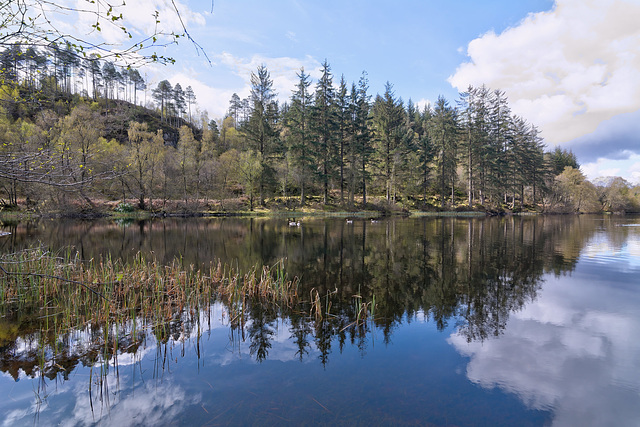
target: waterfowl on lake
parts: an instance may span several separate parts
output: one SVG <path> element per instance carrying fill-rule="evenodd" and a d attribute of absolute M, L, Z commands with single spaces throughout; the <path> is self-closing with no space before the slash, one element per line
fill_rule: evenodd
<path fill-rule="evenodd" d="M 295 218 L 293 218 L 288 220 L 289 227 L 300 226 L 300 220 L 296 221 Z"/>
<path fill-rule="evenodd" d="M 352 224 L 353 222 L 353 220 L 348 218 L 346 220 L 347 225 L 348 224 Z"/>

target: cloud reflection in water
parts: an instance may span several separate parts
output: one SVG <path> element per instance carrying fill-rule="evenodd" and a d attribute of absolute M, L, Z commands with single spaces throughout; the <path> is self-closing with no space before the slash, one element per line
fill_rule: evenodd
<path fill-rule="evenodd" d="M 601 269 L 598 278 L 594 278 L 588 261 L 578 268 L 572 276 L 549 277 L 537 300 L 524 307 L 522 311 L 512 314 L 501 337 L 468 343 L 465 337 L 456 333 L 447 340 L 462 355 L 470 358 L 465 372 L 469 380 L 487 389 L 496 387 L 517 395 L 531 409 L 550 410 L 554 412 L 553 426 L 569 426 L 638 425 L 640 421 L 640 345 L 636 339 L 640 334 L 640 294 L 631 287 L 611 286 L 607 281 L 612 272 L 619 274 L 618 264 L 610 264 L 606 270 Z M 637 271 L 628 278 L 638 277 Z M 629 260 L 622 260 L 627 266 Z"/>

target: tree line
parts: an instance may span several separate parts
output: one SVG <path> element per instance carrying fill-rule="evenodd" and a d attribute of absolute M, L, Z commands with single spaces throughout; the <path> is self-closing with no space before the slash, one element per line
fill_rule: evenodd
<path fill-rule="evenodd" d="M 78 55 L 77 49 L 68 42 L 62 45 L 53 43 L 45 49 L 40 49 L 30 46 L 24 50 L 19 42 L 11 45 L 0 53 L 0 82 L 6 85 L 17 85 L 42 98 L 47 95 L 63 93 L 69 94 L 78 94 L 87 99 L 122 100 L 136 104 L 146 102 L 138 97 L 140 91 L 145 91 L 145 99 L 148 85 L 147 78 L 143 77 L 138 69 L 125 66 L 120 66 L 113 62 L 102 58 L 96 52 L 84 56 Z M 152 91 L 152 98 L 161 106 L 160 111 L 163 116 L 187 118 L 191 121 L 191 108 L 196 98 L 192 86 L 187 86 L 184 90 L 178 82 L 174 87 L 167 80 L 163 80 Z"/>
<path fill-rule="evenodd" d="M 357 197 L 365 206 L 369 195 L 382 196 L 387 205 L 410 199 L 423 205 L 432 204 L 434 194 L 440 207 L 457 205 L 463 192 L 468 206 L 509 204 L 512 208 L 529 204 L 534 205 L 541 199 L 549 174 L 542 140 L 536 127 L 511 114 L 504 91 L 470 87 L 453 106 L 441 96 L 434 105 L 418 107 L 410 100 L 406 103 L 394 93 L 392 83 L 387 83 L 383 95 L 370 96 L 366 72 L 357 83 L 347 84 L 343 75 L 337 84 L 326 60 L 321 67 L 321 75 L 314 87 L 310 77 L 302 68 L 297 74 L 298 82 L 289 101 L 279 105 L 268 70 L 263 65 L 251 76 L 251 95 L 242 102 L 235 93 L 231 100 L 227 119 L 222 124 L 221 149 L 241 148 L 255 158 L 255 190 L 258 203 L 263 204 L 266 196 L 278 191 L 283 195 L 297 194 L 300 205 L 305 205 L 308 195 L 319 195 L 325 205 L 333 192 L 341 203 L 353 205 Z"/>
<path fill-rule="evenodd" d="M 158 116 L 121 101 L 137 102 L 137 92 L 146 86 L 137 69 L 118 68 L 112 63 L 89 57 L 86 61 L 55 47 L 48 53 L 13 45 L 0 53 L 3 115 L 0 119 L 0 138 L 3 144 L 0 160 L 0 195 L 5 206 L 16 205 L 20 198 L 36 208 L 46 194 L 58 206 L 67 206 L 70 199 L 93 207 L 95 199 L 135 200 L 140 209 L 168 209 L 168 203 L 180 201 L 186 209 L 238 209 L 246 201 L 250 210 L 260 206 L 292 208 L 309 204 L 338 205 L 351 209 L 373 204 L 383 208 L 439 208 L 584 210 L 603 206 L 609 210 L 633 208 L 637 192 L 625 181 L 624 203 L 607 203 L 597 191 L 587 191 L 562 174 L 576 174 L 586 182 L 573 153 L 558 149 L 548 153 L 536 127 L 511 112 L 504 92 L 483 87 L 469 87 L 453 104 L 440 96 L 433 105 L 418 106 L 395 95 L 392 84 L 387 82 L 383 95 L 370 96 L 367 73 L 349 85 L 343 75 L 336 84 L 328 61 L 323 63 L 316 83 L 303 68 L 298 72 L 296 86 L 287 102 L 279 102 L 268 69 L 261 65 L 251 76 L 251 92 L 243 101 L 234 93 L 224 120 L 209 120 L 206 113 L 191 114 L 196 100 L 193 90 L 164 80 L 151 90 Z M 43 90 L 50 90 L 56 99 L 72 93 L 76 96 L 61 110 L 44 105 L 33 114 L 20 113 L 21 101 L 30 94 L 41 98 Z M 133 111 L 114 124 L 111 109 L 127 107 Z M 112 138 L 114 126 L 122 127 L 121 137 Z"/>
<path fill-rule="evenodd" d="M 366 72 L 356 83 L 347 84 L 343 75 L 337 84 L 326 60 L 320 68 L 321 75 L 315 85 L 303 68 L 297 74 L 298 80 L 290 99 L 280 105 L 268 71 L 264 65 L 251 75 L 251 94 L 243 100 L 234 93 L 220 131 L 220 150 L 236 149 L 246 152 L 254 168 L 248 188 L 259 204 L 274 194 L 297 197 L 299 206 L 304 206 L 309 196 L 317 196 L 325 204 L 337 202 L 348 206 L 365 205 L 372 194 L 384 204 L 418 207 L 501 209 L 520 210 L 525 208 L 561 211 L 602 210 L 622 210 L 637 209 L 640 202 L 638 189 L 620 179 L 616 180 L 627 190 L 618 204 L 608 202 L 607 190 L 594 191 L 589 203 L 575 203 L 575 187 L 566 185 L 565 175 L 578 175 L 583 182 L 587 182 L 573 153 L 559 148 L 548 152 L 536 126 L 511 113 L 504 91 L 470 86 L 453 104 L 440 96 L 434 105 L 416 106 L 410 98 L 406 103 L 394 93 L 392 84 L 387 82 L 383 95 L 370 96 Z"/>

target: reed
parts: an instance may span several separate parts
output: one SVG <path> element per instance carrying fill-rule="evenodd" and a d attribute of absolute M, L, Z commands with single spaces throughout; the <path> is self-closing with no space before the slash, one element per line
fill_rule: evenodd
<path fill-rule="evenodd" d="M 104 324 L 111 322 L 120 323 L 126 319 L 140 317 L 158 324 L 171 320 L 175 313 L 208 305 L 216 298 L 225 299 L 235 308 L 241 308 L 247 298 L 267 304 L 291 306 L 297 299 L 299 282 L 297 278 L 289 279 L 284 269 L 284 259 L 277 262 L 272 266 L 254 267 L 245 273 L 216 261 L 203 268 L 196 268 L 192 265 L 184 267 L 182 259 L 175 259 L 167 265 L 162 265 L 154 259 L 148 259 L 139 253 L 128 263 L 113 259 L 108 255 L 98 260 L 82 261 L 78 254 L 69 249 L 58 253 L 52 253 L 41 248 L 34 248 L 0 257 L 0 302 L 2 311 L 20 310 L 25 307 L 39 307 L 42 311 L 49 307 L 57 307 L 55 319 L 59 328 L 69 329 L 81 324 L 93 323 Z"/>

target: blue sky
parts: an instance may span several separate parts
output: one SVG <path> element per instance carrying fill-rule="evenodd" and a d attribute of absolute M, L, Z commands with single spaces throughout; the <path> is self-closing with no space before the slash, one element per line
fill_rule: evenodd
<path fill-rule="evenodd" d="M 518 23 L 530 13 L 550 9 L 554 2 L 547 0 L 526 0 L 508 3 L 501 1 L 407 1 L 396 3 L 381 1 L 325 1 L 321 2 L 286 0 L 276 2 L 216 0 L 211 15 L 211 1 L 206 0 L 184 4 L 192 11 L 205 17 L 206 25 L 192 25 L 192 35 L 205 49 L 214 64 L 210 68 L 201 58 L 181 54 L 175 67 L 160 71 L 160 75 L 173 76 L 175 72 L 196 73 L 199 79 L 216 88 L 233 90 L 241 95 L 248 94 L 247 74 L 261 63 L 266 63 L 274 78 L 282 78 L 281 85 L 276 84 L 282 97 L 287 98 L 296 80 L 295 74 L 301 65 L 315 76 L 321 62 L 327 58 L 338 81 L 343 73 L 349 83 L 358 80 L 363 70 L 368 73 L 371 93 L 383 92 L 386 81 L 393 83 L 396 94 L 406 100 L 412 98 L 414 102 L 434 100 L 441 94 L 453 101 L 459 94 L 446 80 L 466 58 L 466 47 L 469 41 L 489 31 L 499 32 Z M 213 116 L 221 116 L 229 102 L 226 98 L 220 106 L 207 108 Z M 181 47 L 191 54 L 195 51 L 184 43 Z M 175 54 L 173 47 L 169 52 Z"/>
<path fill-rule="evenodd" d="M 281 99 L 287 99 L 296 82 L 296 72 L 303 66 L 314 78 L 322 61 L 327 58 L 337 82 L 343 73 L 348 83 L 358 80 L 363 70 L 368 73 L 371 94 L 382 93 L 386 81 L 392 82 L 397 95 L 418 104 L 432 102 L 441 94 L 454 104 L 459 92 L 471 84 L 505 90 L 513 112 L 538 126 L 549 147 L 559 146 L 574 150 L 588 178 L 615 174 L 640 184 L 640 24 L 640 0 L 531 0 L 389 1 L 215 0 L 203 0 L 181 0 L 176 3 L 191 34 L 211 59 L 211 65 L 187 40 L 162 52 L 176 58 L 176 65 L 147 67 L 146 72 L 152 86 L 163 79 L 186 86 L 191 85 L 195 91 L 199 108 L 207 111 L 212 118 L 222 118 L 234 91 L 242 97 L 249 95 L 249 75 L 261 64 L 267 65 Z M 142 34 L 150 30 L 149 20 L 154 9 L 160 11 L 161 25 L 171 29 L 179 29 L 168 0 L 135 0 L 121 8 L 130 28 Z M 121 41 L 121 35 L 104 31 L 102 35 L 115 44 Z M 69 0 L 82 4 L 85 0 Z"/>

